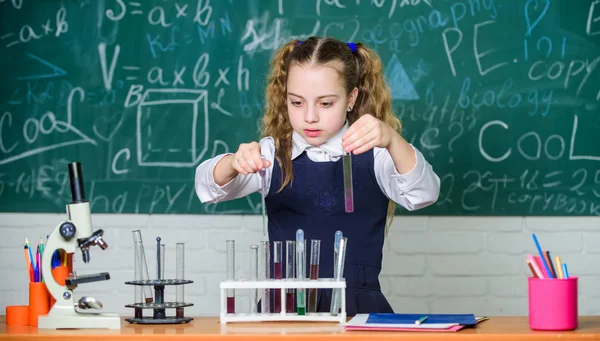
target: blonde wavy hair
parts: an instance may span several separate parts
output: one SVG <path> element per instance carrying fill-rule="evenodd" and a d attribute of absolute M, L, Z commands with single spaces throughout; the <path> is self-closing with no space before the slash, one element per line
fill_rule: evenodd
<path fill-rule="evenodd" d="M 319 66 L 327 64 L 334 67 L 344 81 L 344 86 L 348 95 L 356 87 L 358 91 L 356 102 L 347 117 L 349 124 L 354 123 L 361 115 L 370 114 L 387 124 L 401 134 L 401 123 L 392 110 L 391 92 L 384 76 L 381 60 L 375 52 L 360 43 L 355 43 L 356 49 L 354 53 L 346 43 L 331 38 L 311 37 L 303 41 L 293 40 L 284 45 L 276 52 L 271 61 L 266 90 L 266 110 L 263 122 L 263 128 L 262 137 L 269 136 L 274 138 L 276 151 L 275 158 L 280 164 L 282 181 L 278 192 L 293 182 L 293 164 L 291 159 L 293 130 L 289 120 L 287 108 L 287 79 L 289 67 L 294 64 Z M 390 199 L 387 212 L 386 235 L 393 217 L 395 205 Z"/>

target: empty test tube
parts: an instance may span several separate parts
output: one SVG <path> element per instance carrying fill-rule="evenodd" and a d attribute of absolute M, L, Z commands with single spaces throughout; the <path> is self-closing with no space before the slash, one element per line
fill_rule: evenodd
<path fill-rule="evenodd" d="M 160 260 L 161 264 L 160 271 L 160 279 L 163 280 L 165 279 L 165 260 L 166 254 L 165 250 L 166 248 L 165 244 L 161 244 L 160 247 L 160 255 L 161 259 Z"/>
<path fill-rule="evenodd" d="M 343 169 L 344 187 L 345 209 L 346 213 L 350 213 L 354 211 L 353 191 L 352 178 L 352 158 L 351 153 L 346 153 L 343 157 Z"/>
<path fill-rule="evenodd" d="M 311 240 L 310 266 L 309 274 L 310 280 L 317 280 L 319 277 L 319 271 L 320 249 L 320 240 Z M 308 312 L 316 312 L 317 308 L 317 293 L 318 293 L 316 288 L 310 288 L 308 291 Z"/>
<path fill-rule="evenodd" d="M 345 237 L 340 238 L 337 260 L 336 271 L 333 278 L 337 281 L 341 281 L 343 277 L 345 258 L 347 246 L 347 238 Z M 341 302 L 341 297 L 340 288 L 332 291 L 331 310 L 331 315 L 338 315 Z"/>
<path fill-rule="evenodd" d="M 270 245 L 269 241 L 261 241 L 261 260 L 263 269 L 262 274 L 261 280 L 270 280 Z M 261 302 L 261 311 L 264 315 L 264 313 L 270 313 L 270 288 L 264 288 L 262 293 Z"/>
<path fill-rule="evenodd" d="M 141 280 L 148 281 L 150 280 L 146 258 L 140 229 L 132 231 L 134 243 L 139 243 L 139 252 L 137 253 L 138 259 L 139 264 L 141 272 Z M 150 303 L 154 302 L 151 287 L 147 285 L 142 286 L 141 285 L 145 303 Z"/>
<path fill-rule="evenodd" d="M 292 240 L 286 240 L 286 279 L 294 279 L 296 276 L 296 242 Z M 293 288 L 286 288 L 286 312 L 291 313 L 295 312 L 295 296 Z"/>
<path fill-rule="evenodd" d="M 304 233 L 302 229 L 298 229 L 296 233 L 296 249 L 297 279 L 301 281 L 305 280 L 305 266 L 306 262 L 305 257 L 305 244 Z M 306 311 L 306 288 L 297 288 L 297 315 L 305 315 Z"/>
<path fill-rule="evenodd" d="M 142 272 L 143 272 L 142 267 L 141 256 L 141 252 L 143 252 L 143 246 L 141 242 L 134 242 L 134 277 L 135 281 L 139 281 L 143 279 Z M 143 286 L 134 285 L 134 303 L 144 303 L 145 299 L 143 295 Z M 143 313 L 141 308 L 135 308 L 135 318 L 142 318 Z"/>
<path fill-rule="evenodd" d="M 264 168 L 259 171 L 259 172 L 261 179 L 261 200 L 262 198 L 261 205 L 262 215 L 263 231 L 263 235 L 266 235 L 267 230 L 267 226 L 266 207 L 266 202 L 265 204 L 267 192 L 266 191 L 267 186 L 266 177 L 266 169 Z M 266 160 L 264 156 L 260 157 L 264 160 Z"/>
<path fill-rule="evenodd" d="M 185 280 L 185 243 L 176 243 L 176 280 Z M 184 290 L 184 285 L 180 284 L 181 285 L 176 285 L 176 303 L 185 303 Z M 184 308 L 179 306 L 176 310 L 176 315 L 179 319 L 184 317 Z"/>
<path fill-rule="evenodd" d="M 278 280 L 282 279 L 283 271 L 283 266 L 282 262 L 283 258 L 283 250 L 281 241 L 273 241 L 273 267 L 274 273 L 273 275 L 274 279 Z M 281 313 L 281 289 L 274 289 L 274 313 Z"/>
<path fill-rule="evenodd" d="M 250 245 L 250 276 L 251 280 L 258 281 L 258 245 Z M 258 312 L 257 308 L 258 300 L 257 289 L 250 289 L 250 313 L 255 314 Z"/>
<path fill-rule="evenodd" d="M 235 279 L 235 240 L 226 240 L 226 279 L 231 281 Z M 231 314 L 235 313 L 235 289 L 227 289 L 227 313 Z"/>
<path fill-rule="evenodd" d="M 162 266 L 161 252 L 160 243 L 161 239 L 162 238 L 158 237 L 156 239 L 157 244 L 156 246 L 157 252 L 156 250 L 157 264 L 157 277 L 156 277 L 159 281 L 161 278 L 161 264 Z"/>

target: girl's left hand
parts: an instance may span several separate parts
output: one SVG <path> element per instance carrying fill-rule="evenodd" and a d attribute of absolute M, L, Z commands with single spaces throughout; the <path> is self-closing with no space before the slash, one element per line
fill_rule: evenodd
<path fill-rule="evenodd" d="M 365 114 L 352 124 L 342 136 L 342 145 L 345 152 L 351 152 L 354 154 L 359 154 L 367 151 L 375 147 L 386 148 L 390 145 L 393 138 L 397 133 L 388 125 L 380 120 L 369 114 Z"/>

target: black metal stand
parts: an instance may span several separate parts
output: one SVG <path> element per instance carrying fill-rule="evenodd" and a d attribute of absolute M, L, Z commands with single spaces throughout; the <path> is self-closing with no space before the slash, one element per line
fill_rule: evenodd
<path fill-rule="evenodd" d="M 151 285 L 154 286 L 155 294 L 154 302 L 148 303 L 138 303 L 126 305 L 126 307 L 135 309 L 135 317 L 125 319 L 127 322 L 141 324 L 178 324 L 187 323 L 193 320 L 193 318 L 184 316 L 184 307 L 194 306 L 192 303 L 178 302 L 164 302 L 164 294 L 165 286 L 170 285 L 184 285 L 194 282 L 190 280 L 166 279 L 161 280 L 142 280 L 125 282 L 125 284 L 143 286 Z M 143 316 L 143 309 L 153 309 L 153 316 Z M 176 316 L 166 316 L 166 309 L 176 309 Z"/>

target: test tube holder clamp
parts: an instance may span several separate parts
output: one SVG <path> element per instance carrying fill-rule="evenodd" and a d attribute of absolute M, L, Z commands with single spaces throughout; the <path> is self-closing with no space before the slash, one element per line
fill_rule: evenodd
<path fill-rule="evenodd" d="M 181 324 L 191 322 L 193 318 L 183 316 L 183 308 L 193 306 L 193 303 L 177 302 L 164 302 L 164 294 L 165 286 L 174 285 L 183 285 L 193 283 L 191 280 L 175 279 L 156 279 L 152 280 L 138 280 L 125 282 L 125 284 L 143 286 L 154 286 L 155 294 L 155 298 L 153 303 L 139 303 L 129 304 L 124 307 L 135 308 L 135 317 L 124 319 L 128 322 L 138 324 Z M 175 316 L 166 316 L 166 309 L 176 309 L 177 312 Z M 143 316 L 142 310 L 153 310 L 153 316 Z"/>
<path fill-rule="evenodd" d="M 221 303 L 220 316 L 220 323 L 225 324 L 232 322 L 250 322 L 273 321 L 303 321 L 326 322 L 338 322 L 343 325 L 346 323 L 346 284 L 345 280 L 338 281 L 332 278 L 320 278 L 316 280 L 280 279 L 259 280 L 228 280 L 220 282 L 220 299 Z M 281 294 L 281 312 L 269 313 L 258 313 L 254 314 L 244 313 L 227 313 L 227 289 L 241 289 L 245 290 L 266 289 L 339 289 L 341 294 L 340 311 L 338 314 L 334 315 L 329 312 L 309 313 L 308 312 L 304 315 L 299 315 L 295 312 L 291 313 L 286 312 L 286 290 L 280 290 Z"/>

